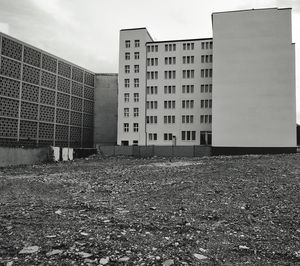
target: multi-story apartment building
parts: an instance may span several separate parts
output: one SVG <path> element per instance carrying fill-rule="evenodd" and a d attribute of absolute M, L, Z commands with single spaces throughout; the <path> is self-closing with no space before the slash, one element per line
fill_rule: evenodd
<path fill-rule="evenodd" d="M 213 59 L 212 50 L 213 43 L 211 38 L 167 41 L 153 41 L 146 28 L 121 30 L 120 37 L 119 89 L 118 122 L 118 144 L 123 145 L 202 145 L 211 145 L 212 101 L 212 63 Z"/>

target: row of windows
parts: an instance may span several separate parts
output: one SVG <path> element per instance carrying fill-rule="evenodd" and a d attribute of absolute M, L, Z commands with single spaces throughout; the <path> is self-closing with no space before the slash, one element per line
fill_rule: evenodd
<path fill-rule="evenodd" d="M 182 88 L 182 92 L 185 93 L 193 93 L 194 91 L 194 85 L 183 85 Z M 174 86 L 164 86 L 164 93 L 167 94 L 171 94 L 175 93 L 176 89 L 176 87 Z M 148 86 L 147 89 L 147 94 L 157 94 L 158 89 L 157 86 Z M 212 90 L 212 85 L 210 84 L 204 84 L 206 85 L 201 85 L 201 92 L 211 92 Z M 124 102 L 129 102 L 130 100 L 130 93 L 124 93 Z M 139 93 L 134 93 L 134 102 L 139 102 Z M 208 101 L 212 101 L 210 100 L 205 100 Z M 205 103 L 204 101 L 204 105 L 205 107 Z"/>
<path fill-rule="evenodd" d="M 212 63 L 213 59 L 213 56 L 211 55 L 202 55 L 201 58 L 201 63 Z"/>
<path fill-rule="evenodd" d="M 201 77 L 204 78 L 208 77 L 212 77 L 212 69 L 201 69 Z"/>
<path fill-rule="evenodd" d="M 125 73 L 128 74 L 130 73 L 130 65 L 125 65 Z M 139 73 L 139 65 L 134 65 L 134 73 Z"/>
<path fill-rule="evenodd" d="M 176 51 L 176 44 L 165 44 L 165 50 L 166 52 L 171 51 Z"/>
<path fill-rule="evenodd" d="M 182 100 L 182 108 L 185 109 L 190 109 L 194 108 L 194 100 Z"/>
<path fill-rule="evenodd" d="M 196 131 L 181 131 L 181 140 L 184 141 L 195 141 L 196 139 Z M 176 138 L 175 137 L 172 133 L 163 133 L 163 140 L 166 141 L 171 141 Z M 157 133 L 148 133 L 148 139 L 151 141 L 156 141 L 157 139 Z"/>
<path fill-rule="evenodd" d="M 164 71 L 164 75 L 165 79 L 176 79 L 176 71 Z"/>
<path fill-rule="evenodd" d="M 176 92 L 176 86 L 174 85 L 167 85 L 169 86 L 164 86 L 164 93 L 167 94 L 175 94 Z M 212 91 L 212 84 L 202 84 L 201 87 L 201 93 L 211 93 Z M 194 93 L 194 85 L 182 85 L 182 93 Z M 147 94 L 157 94 L 158 92 L 158 87 L 156 86 L 147 86 L 146 91 Z"/>
<path fill-rule="evenodd" d="M 147 52 L 158 52 L 158 45 L 150 45 L 148 46 L 147 47 Z"/>
<path fill-rule="evenodd" d="M 183 50 L 194 50 L 194 43 L 183 43 Z"/>
<path fill-rule="evenodd" d="M 212 49 L 213 47 L 213 42 L 211 41 L 209 42 L 202 42 L 201 45 L 201 49 Z"/>
<path fill-rule="evenodd" d="M 125 46 L 126 48 L 130 48 L 131 46 L 131 41 L 129 40 L 125 40 Z M 134 47 L 138 48 L 139 46 L 140 48 L 140 40 L 134 40 Z"/>
<path fill-rule="evenodd" d="M 172 65 L 176 64 L 176 57 L 166 57 L 164 58 L 165 62 L 165 65 Z"/>
<path fill-rule="evenodd" d="M 183 56 L 183 64 L 194 64 L 194 56 Z"/>
<path fill-rule="evenodd" d="M 200 145 L 211 145 L 211 131 L 200 131 Z M 181 140 L 186 141 L 195 141 L 196 139 L 196 132 L 194 131 L 181 131 Z M 163 136 L 163 140 L 166 141 L 171 141 L 177 138 L 171 133 L 164 133 Z M 148 133 L 148 137 L 149 141 L 157 141 L 158 139 L 158 134 L 156 133 Z"/>
<path fill-rule="evenodd" d="M 185 109 L 193 109 L 194 107 L 194 100 L 182 100 L 182 108 Z M 164 101 L 164 109 L 175 109 L 176 107 L 176 101 L 174 100 L 167 100 L 169 101 Z M 212 100 L 210 99 L 206 99 L 208 100 L 201 100 L 200 103 L 200 107 L 203 108 L 212 108 Z M 158 107 L 158 101 L 147 101 L 146 104 L 146 108 L 149 109 L 157 109 Z"/>
<path fill-rule="evenodd" d="M 212 122 L 212 115 L 201 115 L 200 118 L 200 123 L 207 123 L 211 124 Z"/>
<path fill-rule="evenodd" d="M 124 79 L 124 84 L 125 88 L 129 88 L 130 86 L 130 79 Z M 134 78 L 134 87 L 137 88 L 139 87 L 139 79 L 138 78 Z"/>
<path fill-rule="evenodd" d="M 147 80 L 152 79 L 158 79 L 158 71 L 148 71 L 147 74 Z"/>
<path fill-rule="evenodd" d="M 193 56 L 183 56 L 182 59 L 182 63 L 185 64 L 194 64 L 194 61 L 195 57 Z M 176 64 L 176 57 L 165 57 L 164 60 L 165 65 L 172 65 Z M 147 58 L 147 66 L 158 66 L 158 58 Z M 201 63 L 212 63 L 212 55 L 202 55 L 201 58 Z M 127 73 L 126 70 L 125 73 Z"/>
<path fill-rule="evenodd" d="M 130 94 L 128 93 L 124 93 L 124 102 L 129 102 L 130 100 Z M 134 102 L 139 102 L 139 93 L 135 93 L 133 94 L 134 98 Z"/>
<path fill-rule="evenodd" d="M 134 117 L 138 117 L 139 115 L 139 108 L 133 108 L 133 115 Z M 124 108 L 124 117 L 129 117 L 129 108 Z"/>
<path fill-rule="evenodd" d="M 181 119 L 182 124 L 193 124 L 194 122 L 194 115 L 183 115 L 182 114 Z M 176 122 L 176 116 L 174 115 L 165 115 L 163 118 L 164 124 L 175 124 Z M 212 115 L 200 115 L 200 122 L 201 124 L 206 123 L 211 124 L 212 122 Z M 156 116 L 146 116 L 146 123 L 149 124 L 157 124 L 158 122 L 158 117 Z M 126 112 L 127 115 L 127 111 L 129 114 L 129 108 L 124 108 L 124 117 Z M 133 115 L 135 116 L 138 116 L 138 109 L 139 108 L 134 108 L 134 112 L 137 113 L 137 115 Z"/>
<path fill-rule="evenodd" d="M 210 99 L 208 100 L 201 100 L 200 103 L 200 107 L 203 108 L 212 108 L 212 100 Z"/>
<path fill-rule="evenodd" d="M 193 79 L 195 76 L 195 70 L 182 70 L 182 75 L 183 79 Z M 168 71 L 164 71 L 164 78 L 167 79 L 176 79 L 176 71 L 174 70 L 170 70 Z M 203 78 L 212 77 L 212 69 L 201 69 L 201 77 Z M 147 79 L 158 79 L 158 71 L 148 71 L 147 74 Z"/>
<path fill-rule="evenodd" d="M 137 123 L 133 123 L 133 132 L 138 132 L 139 130 L 139 124 Z M 123 127 L 124 132 L 129 132 L 129 123 L 125 123 L 124 122 Z"/>
<path fill-rule="evenodd" d="M 158 87 L 156 86 L 147 86 L 146 91 L 147 94 L 157 94 L 158 92 Z"/>
<path fill-rule="evenodd" d="M 194 78 L 194 70 L 183 70 L 182 75 L 183 73 L 183 77 L 185 80 L 185 78 L 189 79 L 187 78 Z"/>
<path fill-rule="evenodd" d="M 158 64 L 158 58 L 147 58 L 147 66 L 157 66 Z"/>
<path fill-rule="evenodd" d="M 201 49 L 212 49 L 213 47 L 213 42 L 211 41 L 207 41 L 209 42 L 201 42 Z M 194 50 L 195 46 L 196 45 L 192 42 L 193 43 L 183 43 L 182 46 L 183 50 Z M 165 44 L 165 50 L 166 52 L 171 51 L 176 51 L 176 44 Z M 158 52 L 158 45 L 148 45 L 147 48 L 147 52 Z M 129 45 L 128 49 L 130 47 Z"/>
<path fill-rule="evenodd" d="M 130 52 L 126 52 L 125 55 L 125 60 L 130 60 L 131 57 Z M 134 52 L 134 59 L 137 60 L 140 58 L 140 53 L 138 52 Z"/>

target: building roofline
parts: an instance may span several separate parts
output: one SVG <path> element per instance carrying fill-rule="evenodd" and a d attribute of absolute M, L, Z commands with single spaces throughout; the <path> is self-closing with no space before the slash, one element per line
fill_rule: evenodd
<path fill-rule="evenodd" d="M 156 41 L 150 42 L 146 42 L 146 44 L 164 43 L 175 42 L 182 42 L 197 41 L 212 40 L 213 38 L 211 37 L 209 38 L 202 38 L 188 39 L 172 40 Z"/>
<path fill-rule="evenodd" d="M 95 74 L 95 72 L 87 69 L 74 63 L 64 59 L 58 56 L 48 52 L 42 49 L 32 45 L 28 43 L 14 37 L 10 35 L 4 33 L 0 31 L 0 35 L 1 35 L 5 37 L 13 40 L 21 44 L 39 51 L 40 52 L 56 58 L 56 59 L 72 65 L 81 69 L 85 71 L 90 73 Z"/>
<path fill-rule="evenodd" d="M 258 11 L 263 10 L 278 10 L 293 9 L 291 8 L 283 8 L 274 7 L 270 8 L 257 8 L 257 9 L 255 8 L 250 9 L 236 10 L 227 11 L 213 12 L 212 15 L 216 14 L 225 13 L 241 12 L 257 11 L 258 10 Z"/>
<path fill-rule="evenodd" d="M 139 28 L 133 28 L 121 29 L 120 32 L 123 31 L 129 31 L 142 30 L 146 30 L 147 33 L 151 40 L 153 41 L 153 39 L 149 32 L 148 31 L 146 27 L 141 27 Z"/>
<path fill-rule="evenodd" d="M 139 30 L 143 30 L 143 29 L 147 30 L 147 28 L 145 27 L 141 27 L 139 28 L 129 28 L 119 30 L 121 31 L 128 31 Z"/>
<path fill-rule="evenodd" d="M 95 76 L 118 76 L 118 73 L 95 73 Z"/>

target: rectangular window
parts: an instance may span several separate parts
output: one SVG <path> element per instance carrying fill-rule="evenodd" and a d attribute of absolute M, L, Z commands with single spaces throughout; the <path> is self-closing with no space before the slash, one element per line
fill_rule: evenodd
<path fill-rule="evenodd" d="M 146 119 L 146 123 L 149 124 L 157 124 L 157 116 L 147 116 Z"/>
<path fill-rule="evenodd" d="M 140 79 L 136 78 L 134 80 L 134 87 L 137 88 L 139 87 L 139 80 Z"/>
<path fill-rule="evenodd" d="M 200 145 L 211 145 L 212 137 L 211 131 L 200 131 Z"/>
<path fill-rule="evenodd" d="M 133 123 L 133 130 L 134 132 L 138 132 L 139 130 L 139 124 L 137 123 Z"/>
<path fill-rule="evenodd" d="M 130 65 L 125 65 L 125 73 L 130 73 Z"/>
<path fill-rule="evenodd" d="M 156 141 L 157 139 L 157 133 L 149 133 L 148 136 L 150 137 L 148 137 L 150 141 Z"/>
<path fill-rule="evenodd" d="M 181 139 L 184 141 L 192 141 L 196 140 L 196 131 L 181 131 Z"/>
<path fill-rule="evenodd" d="M 139 102 L 139 93 L 134 93 L 134 102 Z"/>
<path fill-rule="evenodd" d="M 139 65 L 134 65 L 134 73 L 139 73 Z"/>
<path fill-rule="evenodd" d="M 175 115 L 167 115 L 169 116 L 164 116 L 164 123 L 167 124 L 174 124 L 175 122 Z"/>
<path fill-rule="evenodd" d="M 164 133 L 164 139 L 165 141 L 169 141 L 173 140 L 173 134 L 171 133 Z"/>
<path fill-rule="evenodd" d="M 183 85 L 182 88 L 182 92 L 185 93 L 194 93 L 194 85 Z"/>
<path fill-rule="evenodd" d="M 137 60 L 139 59 L 139 52 L 135 52 L 134 55 L 134 59 Z"/>
<path fill-rule="evenodd" d="M 129 79 L 125 79 L 124 82 L 124 84 L 125 88 L 129 88 L 130 86 L 130 80 Z"/>
<path fill-rule="evenodd" d="M 175 109 L 175 101 L 164 101 L 164 108 L 167 109 Z"/>
<path fill-rule="evenodd" d="M 126 48 L 130 48 L 130 40 L 125 40 L 125 46 Z"/>
<path fill-rule="evenodd" d="M 124 123 L 123 126 L 124 132 L 129 132 L 129 123 Z"/>
<path fill-rule="evenodd" d="M 129 102 L 129 93 L 124 93 L 124 102 Z"/>
<path fill-rule="evenodd" d="M 124 108 L 124 117 L 129 117 L 129 108 Z"/>
<path fill-rule="evenodd" d="M 138 117 L 139 115 L 139 108 L 134 108 L 134 117 Z"/>
<path fill-rule="evenodd" d="M 146 104 L 146 108 L 149 109 L 157 109 L 158 105 L 157 101 L 147 101 Z"/>
<path fill-rule="evenodd" d="M 140 47 L 140 40 L 135 40 L 135 46 L 136 48 Z"/>
<path fill-rule="evenodd" d="M 125 54 L 125 60 L 130 60 L 130 54 L 131 53 L 127 52 Z"/>

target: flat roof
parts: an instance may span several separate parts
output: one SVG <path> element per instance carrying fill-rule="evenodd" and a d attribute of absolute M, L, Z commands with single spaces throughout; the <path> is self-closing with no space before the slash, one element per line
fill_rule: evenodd
<path fill-rule="evenodd" d="M 293 9 L 291 8 L 283 8 L 274 7 L 270 8 L 260 8 L 254 9 L 256 8 L 250 9 L 239 10 L 223 11 L 217 12 L 213 12 L 212 15 L 217 14 L 224 13 L 239 12 L 247 12 L 252 11 L 267 10 L 278 10 Z"/>
<path fill-rule="evenodd" d="M 212 38 L 203 38 L 189 39 L 173 40 L 157 41 L 150 42 L 146 42 L 146 44 L 164 43 L 177 42 L 185 42 L 198 41 L 211 40 L 214 38 L 210 37 Z"/>
<path fill-rule="evenodd" d="M 146 30 L 147 33 L 151 40 L 153 41 L 153 39 L 149 32 L 148 31 L 146 27 L 141 27 L 139 28 L 133 28 L 121 29 L 120 32 L 123 31 L 129 31 L 142 30 Z"/>

